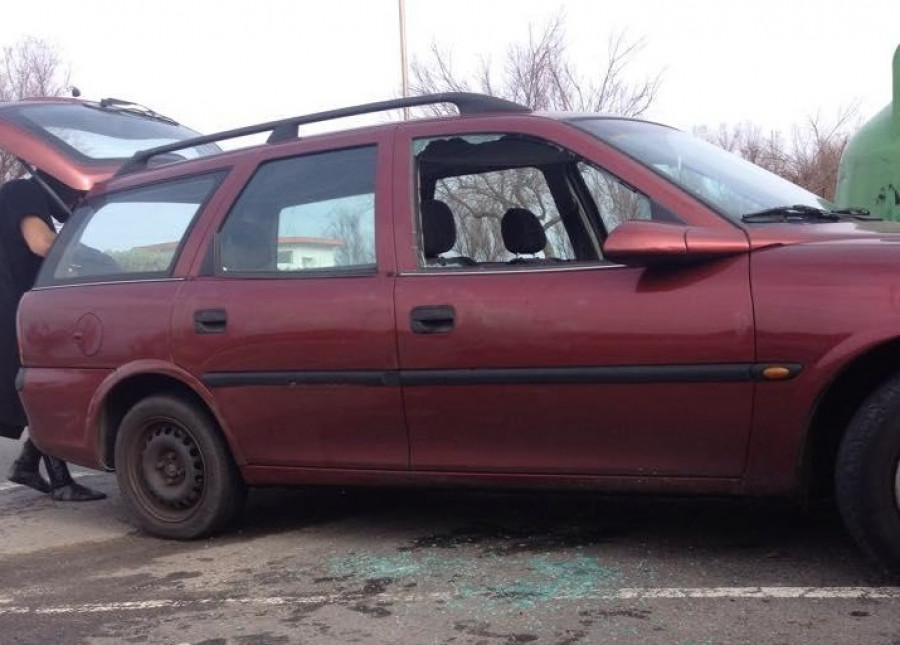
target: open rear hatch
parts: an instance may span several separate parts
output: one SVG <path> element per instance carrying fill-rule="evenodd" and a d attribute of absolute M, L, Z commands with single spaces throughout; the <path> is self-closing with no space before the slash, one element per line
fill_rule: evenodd
<path fill-rule="evenodd" d="M 32 170 L 39 170 L 77 191 L 87 192 L 96 184 L 111 177 L 122 164 L 138 151 L 199 136 L 197 132 L 137 104 L 111 99 L 94 102 L 65 98 L 40 98 L 0 104 L 0 149 L 16 157 Z M 207 144 L 179 151 L 179 158 L 190 158 L 218 152 L 218 145 Z"/>

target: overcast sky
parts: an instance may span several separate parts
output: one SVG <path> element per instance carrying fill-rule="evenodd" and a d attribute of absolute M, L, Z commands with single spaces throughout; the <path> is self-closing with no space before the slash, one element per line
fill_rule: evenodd
<path fill-rule="evenodd" d="M 891 101 L 891 58 L 900 41 L 900 2 L 896 0 L 751 0 L 405 0 L 409 59 L 426 57 L 432 41 L 451 51 L 460 70 L 485 56 L 501 65 L 509 45 L 527 38 L 529 25 L 542 26 L 559 11 L 565 12 L 570 53 L 585 73 L 602 67 L 609 33 L 624 30 L 631 39 L 645 39 L 646 47 L 630 68 L 636 80 L 662 72 L 663 84 L 649 117 L 682 128 L 748 121 L 783 130 L 819 111 L 825 119 L 857 101 L 863 118 L 873 115 Z M 29 34 L 49 41 L 71 67 L 72 79 L 86 98 L 116 97 L 140 102 L 204 132 L 400 95 L 398 0 L 155 0 L 148 2 L 85 0 L 42 0 L 38 2 L 4 2 L 0 16 L 0 44 L 8 45 Z"/>

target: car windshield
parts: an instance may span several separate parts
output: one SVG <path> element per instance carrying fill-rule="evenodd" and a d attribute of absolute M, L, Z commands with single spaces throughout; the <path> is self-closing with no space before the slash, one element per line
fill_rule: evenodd
<path fill-rule="evenodd" d="M 745 214 L 788 205 L 801 205 L 831 210 L 832 205 L 824 199 L 764 169 L 720 148 L 687 133 L 664 126 L 646 122 L 605 118 L 576 118 L 570 122 L 656 171 L 726 216 L 737 222 Z"/>
<path fill-rule="evenodd" d="M 42 133 L 49 141 L 73 155 L 89 161 L 119 160 L 129 158 L 138 151 L 199 136 L 196 132 L 162 117 L 152 116 L 135 111 L 89 104 L 61 103 L 57 105 L 30 105 L 26 104 L 6 107 L 3 118 L 19 124 L 33 131 Z M 208 144 L 178 152 L 183 158 L 190 158 L 212 154 L 220 150 L 217 146 Z"/>

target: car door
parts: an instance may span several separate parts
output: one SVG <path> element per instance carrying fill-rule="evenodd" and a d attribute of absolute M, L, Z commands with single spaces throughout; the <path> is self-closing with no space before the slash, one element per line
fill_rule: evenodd
<path fill-rule="evenodd" d="M 173 352 L 175 361 L 199 376 L 213 394 L 231 436 L 235 437 L 250 465 L 295 467 L 392 469 L 407 467 L 407 443 L 399 390 L 395 377 L 397 368 L 393 296 L 394 260 L 390 234 L 383 224 L 390 211 L 386 135 L 347 135 L 331 137 L 329 143 L 291 144 L 265 154 L 225 216 L 216 223 L 216 233 L 198 277 L 182 286 L 173 317 Z"/>
<path fill-rule="evenodd" d="M 413 470 L 504 473 L 735 478 L 742 472 L 748 438 L 752 392 L 748 366 L 754 355 L 747 254 L 668 270 L 629 267 L 602 260 L 599 243 L 608 230 L 624 219 L 643 218 L 728 227 L 641 167 L 555 123 L 536 132 L 535 119 L 513 118 L 482 123 L 475 119 L 453 126 L 411 125 L 398 135 L 395 189 L 399 271 L 396 290 L 399 356 Z M 453 218 L 439 225 L 421 217 L 434 211 L 434 201 Z"/>

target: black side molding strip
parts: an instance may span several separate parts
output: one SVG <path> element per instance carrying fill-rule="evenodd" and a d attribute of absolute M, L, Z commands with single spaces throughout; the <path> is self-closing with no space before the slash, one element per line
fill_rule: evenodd
<path fill-rule="evenodd" d="M 418 370 L 368 370 L 241 372 L 213 372 L 205 374 L 202 379 L 208 387 L 324 385 L 355 385 L 381 387 L 410 386 L 509 384 L 513 385 L 536 384 L 643 383 L 707 383 L 765 381 L 775 380 L 766 375 L 771 368 L 779 368 L 782 375 L 776 380 L 789 380 L 801 372 L 802 366 L 798 364 L 741 364 L 728 364 L 633 366 L 605 366 L 583 367 Z"/>
<path fill-rule="evenodd" d="M 751 366 L 747 364 L 714 365 L 638 366 L 550 368 L 459 369 L 455 370 L 405 370 L 400 373 L 400 382 L 404 385 L 469 385 L 492 384 L 528 384 L 633 383 L 700 382 L 736 382 L 751 380 Z"/>
<path fill-rule="evenodd" d="M 399 386 L 398 371 L 358 370 L 348 371 L 340 370 L 338 371 L 290 371 L 268 372 L 215 372 L 204 374 L 202 378 L 203 383 L 210 387 L 268 386 L 320 385 L 327 384 L 373 386 Z"/>

